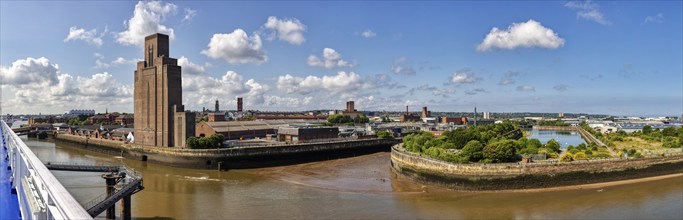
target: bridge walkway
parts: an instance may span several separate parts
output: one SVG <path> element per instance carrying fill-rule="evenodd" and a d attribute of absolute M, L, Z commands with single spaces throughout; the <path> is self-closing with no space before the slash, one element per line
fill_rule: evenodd
<path fill-rule="evenodd" d="M 100 172 L 119 173 L 119 175 L 123 177 L 118 181 L 114 191 L 111 195 L 105 193 L 86 203 L 84 207 L 92 217 L 96 217 L 120 200 L 130 196 L 144 189 L 142 177 L 136 173 L 122 166 L 102 165 L 73 164 L 48 162 L 45 166 L 51 170 L 90 172 Z M 127 219 L 124 215 L 123 219 Z"/>
<path fill-rule="evenodd" d="M 12 172 L 9 167 L 9 162 L 8 151 L 4 137 L 4 135 L 0 135 L 0 145 L 2 145 L 0 148 L 0 208 L 3 211 L 0 211 L 0 219 L 21 219 L 18 197 L 17 194 L 12 192 Z M 0 127 L 0 131 L 4 128 Z"/>

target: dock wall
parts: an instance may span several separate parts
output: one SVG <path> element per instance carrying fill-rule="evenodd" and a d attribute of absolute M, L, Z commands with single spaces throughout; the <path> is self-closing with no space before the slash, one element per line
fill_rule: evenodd
<path fill-rule="evenodd" d="M 541 188 L 570 185 L 585 184 L 653 176 L 683 172 L 683 152 L 679 151 L 659 156 L 646 157 L 639 159 L 620 159 L 616 158 L 567 162 L 543 163 L 511 163 L 489 164 L 476 163 L 462 164 L 451 163 L 430 158 L 406 151 L 399 144 L 392 146 L 391 154 L 392 168 L 397 173 L 422 181 L 444 185 L 451 188 L 467 190 L 490 190 L 513 189 Z"/>

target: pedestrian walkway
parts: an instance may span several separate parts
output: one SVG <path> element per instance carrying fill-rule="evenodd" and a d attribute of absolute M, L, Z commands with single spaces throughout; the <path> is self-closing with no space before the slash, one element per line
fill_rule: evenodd
<path fill-rule="evenodd" d="M 7 153 L 8 151 L 4 138 L 0 134 L 0 145 L 3 145 L 0 148 L 0 156 L 1 160 L 0 165 L 0 219 L 21 219 L 19 207 L 18 198 L 16 193 L 12 193 L 11 188 L 11 182 L 12 172 L 9 168 L 9 158 Z"/>

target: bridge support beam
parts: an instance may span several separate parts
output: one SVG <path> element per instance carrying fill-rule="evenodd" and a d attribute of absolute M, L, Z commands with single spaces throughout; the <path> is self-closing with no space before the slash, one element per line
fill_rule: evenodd
<path fill-rule="evenodd" d="M 125 196 L 124 196 L 121 202 L 121 213 L 120 218 L 124 220 L 130 220 L 131 218 L 131 196 L 129 195 Z"/>
<path fill-rule="evenodd" d="M 107 196 L 112 196 L 112 195 L 115 191 L 114 187 L 117 183 L 117 179 L 120 177 L 114 173 L 109 173 L 111 174 L 104 174 L 103 173 L 102 178 L 104 178 L 106 182 L 106 188 Z M 108 219 L 114 220 L 116 219 L 115 212 L 115 208 L 116 208 L 115 204 L 112 204 L 106 211 L 106 219 L 110 220 Z"/>

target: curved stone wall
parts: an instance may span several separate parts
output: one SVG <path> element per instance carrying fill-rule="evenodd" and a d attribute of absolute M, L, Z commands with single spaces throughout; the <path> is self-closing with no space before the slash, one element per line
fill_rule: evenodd
<path fill-rule="evenodd" d="M 488 190 L 538 188 L 592 183 L 645 177 L 683 172 L 683 152 L 676 152 L 663 156 L 624 160 L 620 159 L 604 159 L 585 161 L 546 163 L 531 163 L 527 164 L 515 163 L 487 164 L 476 163 L 464 164 L 451 163 L 421 156 L 404 150 L 400 144 L 392 146 L 391 157 L 392 169 L 396 172 L 421 181 L 430 182 L 445 185 L 451 188 L 470 190 Z"/>

